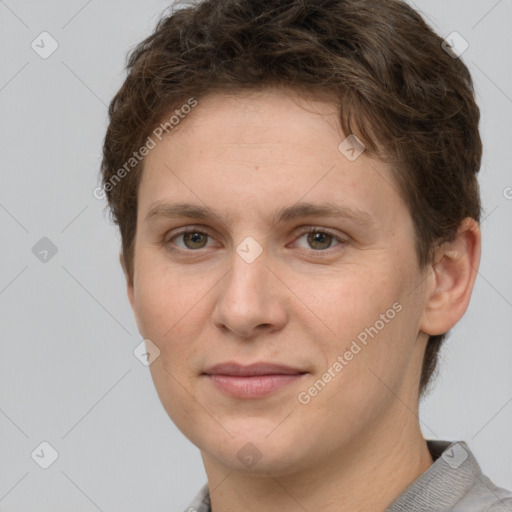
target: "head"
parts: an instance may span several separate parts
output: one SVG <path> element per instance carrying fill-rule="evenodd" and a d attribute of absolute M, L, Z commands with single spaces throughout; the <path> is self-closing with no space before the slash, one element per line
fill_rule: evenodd
<path fill-rule="evenodd" d="M 477 178 L 481 155 L 477 108 L 467 67 L 442 49 L 442 41 L 407 4 L 395 0 L 255 1 L 213 0 L 183 8 L 161 19 L 154 33 L 133 50 L 128 61 L 128 77 L 110 105 L 102 166 L 104 192 L 122 237 L 121 261 L 127 278 L 128 293 L 142 337 L 150 339 L 162 353 L 150 367 L 162 403 L 179 428 L 199 447 L 222 460 L 233 460 L 233 448 L 248 442 L 265 446 L 265 452 L 301 461 L 330 449 L 320 443 L 338 424 L 337 447 L 345 447 L 363 432 L 397 412 L 393 392 L 416 402 L 431 380 L 442 340 L 467 308 L 478 264 L 480 207 Z M 301 377 L 265 399 L 241 400 L 218 391 L 205 373 L 212 365 L 228 361 L 271 361 L 301 370 Z M 306 432 L 312 436 L 313 451 L 290 449 Z M 279 425 L 289 409 L 290 419 Z"/>

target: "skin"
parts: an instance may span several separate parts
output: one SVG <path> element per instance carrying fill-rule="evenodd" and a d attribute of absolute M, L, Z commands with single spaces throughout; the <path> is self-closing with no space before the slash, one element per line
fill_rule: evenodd
<path fill-rule="evenodd" d="M 336 107 L 328 101 L 277 88 L 228 95 L 217 93 L 202 97 L 193 112 L 146 157 L 140 186 L 133 280 L 127 275 L 128 294 L 142 337 L 151 339 L 162 352 L 149 368 L 162 403 L 173 422 L 201 452 L 207 474 L 213 512 L 281 510 L 382 511 L 433 463 L 418 422 L 418 384 L 428 335 L 446 332 L 460 319 L 467 307 L 479 262 L 480 235 L 477 223 L 466 218 L 455 241 L 440 247 L 433 263 L 420 269 L 415 251 L 413 222 L 387 165 L 364 152 L 352 162 L 337 148 L 346 136 L 339 127 Z M 219 392 L 202 373 L 210 365 L 232 360 L 244 364 L 265 361 L 296 367 L 308 372 L 300 380 L 262 399 L 237 399 Z M 372 326 L 396 302 L 403 308 L 305 405 L 297 397 L 319 379 L 365 328 Z M 304 202 L 316 205 L 327 202 L 357 213 L 356 218 L 325 215 L 304 215 L 275 223 L 279 210 Z M 218 217 L 172 217 L 147 214 L 157 206 L 186 203 L 211 209 Z M 263 249 L 255 262 L 247 263 L 235 250 L 250 235 Z M 249 468 L 236 454 L 249 442 L 262 457 Z M 196 237 L 196 245 L 178 232 L 186 226 L 208 234 Z M 322 244 L 312 243 L 304 229 L 316 227 Z"/>

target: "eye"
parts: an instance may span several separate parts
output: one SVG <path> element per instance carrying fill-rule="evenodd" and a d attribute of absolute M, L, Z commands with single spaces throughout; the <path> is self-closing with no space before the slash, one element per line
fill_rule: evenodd
<path fill-rule="evenodd" d="M 167 243 L 174 245 L 183 250 L 194 250 L 206 248 L 209 241 L 209 235 L 202 231 L 195 228 L 188 228 L 180 232 L 168 239 Z"/>
<path fill-rule="evenodd" d="M 208 233 L 196 227 L 190 226 L 172 235 L 165 240 L 165 244 L 171 250 L 175 248 L 182 251 L 197 251 L 209 247 L 214 244 L 214 241 Z M 302 249 L 311 250 L 317 252 L 321 252 L 343 244 L 343 241 L 340 236 L 332 233 L 323 228 L 311 227 L 297 237 L 293 245 Z"/>
<path fill-rule="evenodd" d="M 295 243 L 299 247 L 305 249 L 312 249 L 316 251 L 324 251 L 342 243 L 339 237 L 322 229 L 314 228 L 310 228 L 307 232 L 298 237 Z"/>

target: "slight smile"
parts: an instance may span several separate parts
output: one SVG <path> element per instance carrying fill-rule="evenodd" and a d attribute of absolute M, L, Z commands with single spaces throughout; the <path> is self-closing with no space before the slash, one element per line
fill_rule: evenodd
<path fill-rule="evenodd" d="M 265 397 L 299 380 L 309 372 L 303 370 L 286 366 L 263 362 L 250 364 L 245 366 L 234 362 L 228 362 L 215 365 L 207 369 L 202 375 L 207 377 L 210 382 L 218 389 L 222 392 L 232 397 L 244 399 Z"/>

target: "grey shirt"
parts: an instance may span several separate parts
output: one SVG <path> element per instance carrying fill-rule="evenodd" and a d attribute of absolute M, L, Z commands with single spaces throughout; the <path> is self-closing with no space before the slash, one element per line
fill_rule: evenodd
<path fill-rule="evenodd" d="M 512 512 L 512 493 L 496 486 L 482 473 L 480 467 L 465 442 L 426 441 L 434 462 L 427 471 L 417 478 L 393 503 L 385 512 Z M 207 483 L 184 512 L 211 512 L 208 487 Z"/>

